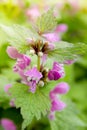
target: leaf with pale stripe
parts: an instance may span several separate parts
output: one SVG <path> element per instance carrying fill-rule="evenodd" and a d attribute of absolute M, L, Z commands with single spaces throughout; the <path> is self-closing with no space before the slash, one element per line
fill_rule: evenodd
<path fill-rule="evenodd" d="M 52 31 L 55 27 L 57 25 L 56 18 L 55 18 L 53 13 L 53 9 L 51 9 L 41 15 L 38 19 L 37 22 L 37 26 L 39 30 L 40 33 L 49 32 L 47 31 Z"/>
<path fill-rule="evenodd" d="M 0 31 L 4 32 L 5 36 L 5 40 L 3 41 L 9 42 L 7 43 L 11 43 L 9 44 L 15 47 L 21 52 L 27 52 L 25 51 L 29 50 L 29 44 L 28 46 L 27 39 L 29 38 L 35 40 L 40 39 L 40 37 L 36 31 L 32 28 L 30 28 L 30 29 L 20 25 L 16 25 L 8 26 L 0 24 Z"/>
<path fill-rule="evenodd" d="M 78 56 L 82 56 L 82 55 L 86 54 L 87 50 L 87 44 L 83 43 L 80 43 L 74 44 L 62 41 L 59 42 L 54 45 L 56 46 L 55 49 L 48 52 L 48 56 L 59 62 L 63 62 L 67 60 L 74 60 L 78 58 Z"/>

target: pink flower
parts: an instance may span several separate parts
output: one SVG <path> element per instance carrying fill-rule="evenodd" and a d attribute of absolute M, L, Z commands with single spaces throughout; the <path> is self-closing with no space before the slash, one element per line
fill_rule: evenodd
<path fill-rule="evenodd" d="M 10 58 L 15 59 L 23 57 L 22 56 L 22 54 L 18 53 L 18 50 L 17 52 L 16 48 L 9 46 L 8 46 L 6 51 Z"/>
<path fill-rule="evenodd" d="M 30 90 L 33 94 L 36 90 L 36 85 L 42 77 L 42 76 L 41 72 L 38 71 L 36 67 L 33 68 L 25 72 L 24 74 L 27 78 L 27 85 L 30 86 Z"/>
<path fill-rule="evenodd" d="M 17 63 L 15 64 L 14 69 L 15 72 L 19 71 L 19 69 L 20 69 L 24 70 L 26 67 L 30 65 L 31 60 L 28 56 L 24 55 L 22 55 L 22 57 L 17 59 Z"/>
<path fill-rule="evenodd" d="M 30 80 L 36 80 L 37 83 L 42 77 L 42 76 L 41 72 L 38 71 L 36 67 L 33 68 L 25 72 L 24 75 L 30 78 Z"/>
<path fill-rule="evenodd" d="M 50 42 L 56 42 L 60 41 L 60 35 L 59 37 L 58 33 L 54 32 L 52 33 L 46 33 L 42 35 L 44 38 Z"/>
<path fill-rule="evenodd" d="M 50 70 L 48 73 L 48 79 L 51 80 L 57 80 L 61 78 L 61 76 L 59 72 L 55 70 Z"/>
<path fill-rule="evenodd" d="M 29 91 L 33 93 L 35 93 L 36 89 L 36 82 L 37 81 L 33 80 L 29 82 L 28 81 L 28 86 L 30 86 L 30 87 Z"/>
<path fill-rule="evenodd" d="M 66 94 L 69 90 L 69 86 L 66 82 L 62 82 L 57 85 L 55 87 L 52 92 L 55 94 Z"/>
<path fill-rule="evenodd" d="M 64 72 L 63 64 L 59 64 L 58 62 L 54 62 L 53 65 L 52 71 L 51 69 L 48 73 L 48 79 L 51 80 L 58 80 L 60 78 L 64 77 L 65 73 Z"/>
<path fill-rule="evenodd" d="M 13 123 L 14 122 L 9 119 L 4 118 L 1 120 L 1 124 L 5 130 L 17 130 L 16 125 Z"/>
<path fill-rule="evenodd" d="M 7 48 L 7 53 L 9 56 L 10 57 L 13 59 L 17 59 L 17 62 L 14 67 L 14 71 L 17 72 L 21 69 L 23 69 L 23 70 L 30 64 L 31 60 L 29 57 L 23 54 L 19 53 L 16 49 L 16 48 L 9 46 Z"/>
<path fill-rule="evenodd" d="M 53 90 L 51 90 L 49 95 L 51 100 L 57 99 L 56 98 L 57 96 L 55 95 L 60 94 L 66 94 L 69 90 L 69 86 L 66 82 L 62 82 L 58 84 L 57 84 Z"/>
<path fill-rule="evenodd" d="M 68 28 L 69 27 L 65 24 L 60 24 L 56 27 L 55 31 L 61 33 L 62 32 L 66 32 Z"/>
<path fill-rule="evenodd" d="M 56 98 L 57 96 L 55 95 L 60 94 L 66 94 L 69 90 L 69 86 L 66 82 L 62 82 L 58 84 L 57 84 L 53 90 L 51 90 L 49 95 L 51 100 L 57 99 Z"/>
<path fill-rule="evenodd" d="M 35 22 L 38 17 L 40 16 L 40 12 L 38 7 L 37 6 L 34 6 L 30 7 L 28 10 L 27 8 L 26 14 L 29 18 L 31 21 Z"/>
<path fill-rule="evenodd" d="M 66 106 L 67 105 L 63 102 L 59 100 L 56 100 L 56 99 L 52 101 L 52 105 L 51 110 L 52 112 L 57 111 L 62 111 Z"/>

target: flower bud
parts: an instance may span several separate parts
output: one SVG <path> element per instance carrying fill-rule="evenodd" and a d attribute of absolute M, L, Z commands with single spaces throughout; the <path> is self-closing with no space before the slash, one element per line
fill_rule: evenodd
<path fill-rule="evenodd" d="M 61 78 L 61 74 L 58 72 L 54 70 L 50 70 L 48 73 L 48 79 L 51 80 L 57 80 Z"/>
<path fill-rule="evenodd" d="M 41 79 L 39 82 L 39 86 L 42 87 L 44 86 L 44 83 Z"/>
<path fill-rule="evenodd" d="M 18 50 L 17 52 L 16 48 L 9 46 L 8 46 L 6 51 L 10 58 L 15 59 L 22 57 L 22 54 L 18 53 Z"/>
<path fill-rule="evenodd" d="M 38 56 L 42 57 L 43 55 L 43 53 L 42 52 L 38 52 Z"/>
<path fill-rule="evenodd" d="M 67 83 L 63 82 L 62 82 L 57 85 L 56 86 L 52 92 L 56 94 L 66 94 L 69 90 L 69 85 Z"/>
<path fill-rule="evenodd" d="M 32 48 L 30 51 L 31 56 L 32 55 L 36 53 L 35 52 Z"/>

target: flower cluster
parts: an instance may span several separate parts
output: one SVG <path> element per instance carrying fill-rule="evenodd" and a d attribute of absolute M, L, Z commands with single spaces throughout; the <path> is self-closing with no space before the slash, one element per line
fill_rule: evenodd
<path fill-rule="evenodd" d="M 44 61 L 46 61 L 47 57 L 47 55 L 48 51 L 54 48 L 51 44 L 47 43 L 47 42 L 43 44 L 40 40 L 39 42 L 33 43 L 31 45 L 31 49 L 33 53 L 37 55 L 38 62 L 37 63 L 37 67 L 33 66 L 31 66 L 31 61 L 30 57 L 24 54 L 19 53 L 16 49 L 16 48 L 10 46 L 7 48 L 7 52 L 9 56 L 13 59 L 16 59 L 16 63 L 13 68 L 14 72 L 18 73 L 21 77 L 22 78 L 21 82 L 29 86 L 29 91 L 32 91 L 30 92 L 35 93 L 37 87 L 40 86 L 44 86 L 45 82 L 47 82 L 47 80 L 58 80 L 58 79 L 63 77 L 65 75 L 64 72 L 63 64 L 59 64 L 58 62 L 54 62 L 53 64 L 53 68 L 52 69 L 47 71 L 44 64 L 45 64 Z M 40 59 L 43 62 L 41 63 L 40 64 Z"/>
<path fill-rule="evenodd" d="M 64 65 L 59 63 L 55 61 L 54 60 L 53 65 L 51 69 L 47 68 L 46 65 L 46 64 L 48 57 L 49 52 L 53 51 L 55 48 L 55 44 L 52 43 L 57 42 L 61 39 L 58 37 L 58 33 L 60 32 L 64 32 L 67 30 L 67 26 L 63 24 L 61 24 L 56 27 L 53 32 L 49 33 L 43 32 L 43 33 L 38 32 L 39 35 L 43 37 L 42 38 L 41 40 L 34 40 L 30 38 L 27 38 L 26 40 L 27 44 L 29 47 L 28 53 L 27 54 L 23 54 L 18 51 L 15 47 L 9 46 L 7 48 L 7 53 L 9 56 L 11 58 L 16 60 L 16 62 L 13 68 L 13 70 L 14 72 L 19 74 L 21 79 L 20 82 L 24 84 L 29 87 L 28 91 L 32 93 L 35 93 L 37 89 L 38 88 L 43 87 L 52 80 L 54 80 L 54 81 L 64 77 L 65 75 L 64 69 Z M 59 97 L 57 100 L 57 94 L 63 94 L 67 92 L 68 90 L 68 85 L 65 83 L 61 83 L 55 87 L 55 89 L 50 92 L 50 98 L 52 105 L 51 109 L 50 116 L 58 110 L 59 111 L 63 109 L 66 105 L 61 101 L 60 102 Z M 33 64 L 32 57 L 34 54 L 37 58 L 36 64 Z M 5 89 L 6 93 L 10 87 L 9 84 Z M 71 61 L 66 61 L 66 64 L 71 63 Z M 12 103 L 14 103 L 14 100 L 12 100 Z"/>
<path fill-rule="evenodd" d="M 26 55 L 27 54 L 22 54 L 17 51 L 17 49 L 11 46 L 8 46 L 7 51 L 8 54 L 11 58 L 16 60 L 16 62 L 13 68 L 13 71 L 19 74 L 21 78 L 21 83 L 26 84 L 29 88 L 29 92 L 35 93 L 38 87 L 44 87 L 46 83 L 51 81 L 52 80 L 57 80 L 65 76 L 64 67 L 64 65 L 54 61 L 52 69 L 46 68 L 46 63 L 48 56 L 49 51 L 54 49 L 55 48 L 54 44 L 53 44 L 49 42 L 50 40 L 44 42 L 40 40 L 36 41 L 30 40 L 32 39 L 27 39 L 27 41 L 30 47 L 30 53 L 29 51 L 30 56 Z M 64 103 L 60 100 L 58 95 L 60 94 L 64 94 L 68 92 L 69 88 L 68 84 L 66 83 L 59 83 L 50 93 L 50 98 L 52 106 L 51 105 L 51 110 L 49 116 L 50 119 L 54 119 L 56 110 L 57 111 L 60 111 L 64 109 L 66 105 L 65 103 Z M 32 63 L 32 59 L 29 57 L 32 57 L 32 55 L 36 55 L 37 57 L 37 65 L 33 65 Z M 5 91 L 7 92 L 11 85 L 7 85 L 9 86 L 6 86 Z M 68 65 L 68 62 L 70 63 L 72 62 L 67 61 L 66 61 Z"/>

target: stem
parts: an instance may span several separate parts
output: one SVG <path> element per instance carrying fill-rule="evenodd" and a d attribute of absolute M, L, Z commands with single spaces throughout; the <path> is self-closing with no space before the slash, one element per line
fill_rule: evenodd
<path fill-rule="evenodd" d="M 40 56 L 38 56 L 37 63 L 37 67 L 39 71 L 40 69 Z"/>

